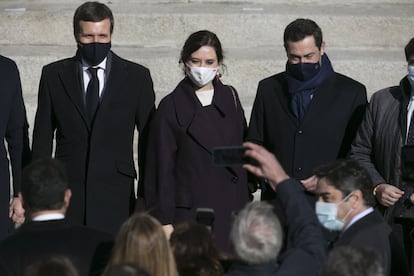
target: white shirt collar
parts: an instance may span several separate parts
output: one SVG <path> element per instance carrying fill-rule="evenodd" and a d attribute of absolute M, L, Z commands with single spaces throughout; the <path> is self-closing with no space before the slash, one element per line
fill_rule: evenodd
<path fill-rule="evenodd" d="M 97 65 L 96 66 L 92 66 L 95 67 L 100 68 L 104 70 L 106 69 L 106 65 L 107 57 L 105 57 L 103 61 Z M 82 67 L 84 71 L 88 69 L 90 67 L 91 67 L 83 58 L 82 61 Z"/>
<path fill-rule="evenodd" d="M 353 217 L 349 223 L 343 231 L 345 231 L 352 225 L 356 222 L 364 217 L 374 211 L 373 207 L 370 207 L 360 213 L 354 217 Z"/>
<path fill-rule="evenodd" d="M 65 215 L 60 213 L 51 213 L 49 214 L 44 214 L 36 216 L 32 218 L 32 221 L 41 221 L 56 220 L 60 220 L 65 218 Z"/>

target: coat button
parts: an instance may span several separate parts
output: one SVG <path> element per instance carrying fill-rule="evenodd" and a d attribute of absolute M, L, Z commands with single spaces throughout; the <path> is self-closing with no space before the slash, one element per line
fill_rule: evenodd
<path fill-rule="evenodd" d="M 238 181 L 238 177 L 237 176 L 233 176 L 231 179 L 231 180 L 233 183 L 237 183 Z"/>
<path fill-rule="evenodd" d="M 300 130 L 299 129 L 298 134 L 303 134 L 303 132 L 304 131 Z"/>

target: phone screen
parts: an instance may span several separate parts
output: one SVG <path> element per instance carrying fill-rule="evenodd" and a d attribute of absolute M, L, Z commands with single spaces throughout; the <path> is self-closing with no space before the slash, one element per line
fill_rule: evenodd
<path fill-rule="evenodd" d="M 246 148 L 242 146 L 230 146 L 226 147 L 216 147 L 212 149 L 213 157 L 213 164 L 216 166 L 240 166 L 248 162 L 248 158 L 245 155 Z"/>

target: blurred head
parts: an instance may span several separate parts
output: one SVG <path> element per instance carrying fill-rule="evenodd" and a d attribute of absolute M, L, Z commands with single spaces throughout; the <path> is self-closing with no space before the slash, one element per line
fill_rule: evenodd
<path fill-rule="evenodd" d="M 274 213 L 272 206 L 265 202 L 251 202 L 237 215 L 233 224 L 231 231 L 231 239 L 237 256 L 242 260 L 250 264 L 261 264 L 272 260 L 276 260 L 282 245 L 282 235 L 283 235 L 279 220 Z"/>
<path fill-rule="evenodd" d="M 42 211 L 49 211 L 62 210 L 67 208 L 69 204 L 71 193 L 68 187 L 68 182 L 65 168 L 61 162 L 55 159 L 42 159 L 44 160 L 39 160 L 32 163 L 24 169 L 22 177 L 21 194 L 25 209 L 26 209 L 31 213 Z"/>
<path fill-rule="evenodd" d="M 150 274 L 133 264 L 127 263 L 119 263 L 121 264 L 116 264 L 109 267 L 105 273 L 101 276 L 151 276 Z"/>
<path fill-rule="evenodd" d="M 219 255 L 217 250 L 214 245 L 212 234 L 205 225 L 194 222 L 183 222 L 175 226 L 170 238 L 170 242 L 177 265 L 177 267 L 180 276 L 207 275 L 213 276 L 214 275 L 221 275 L 222 269 L 219 260 Z"/>
<path fill-rule="evenodd" d="M 316 63 L 321 61 L 321 57 L 324 53 L 325 45 L 320 27 L 312 20 L 308 19 L 299 18 L 292 22 L 285 28 L 284 35 L 284 45 L 288 58 L 288 62 L 292 64 L 303 63 Z"/>
<path fill-rule="evenodd" d="M 96 2 L 85 2 L 76 9 L 73 19 L 73 27 L 75 39 L 78 43 L 82 40 L 88 38 L 82 38 L 86 31 L 88 31 L 83 28 L 86 26 L 85 23 L 94 25 L 96 25 L 92 23 L 101 23 L 105 25 L 104 32 L 105 37 L 93 37 L 88 39 L 104 39 L 106 43 L 109 41 L 114 27 L 114 20 L 113 15 L 109 7 L 102 3 Z M 95 42 L 94 40 L 89 42 Z M 81 42 L 84 43 L 89 43 L 87 42 Z"/>
<path fill-rule="evenodd" d="M 78 276 L 79 274 L 69 258 L 59 255 L 51 255 L 53 256 L 48 256 L 30 265 L 26 268 L 24 272 L 24 276 L 46 276 L 44 275 L 51 276 Z"/>
<path fill-rule="evenodd" d="M 153 276 L 177 276 L 175 261 L 168 241 L 160 223 L 154 218 L 148 214 L 144 213 L 136 213 L 126 220 L 121 227 L 114 246 L 112 256 L 109 262 L 108 267 L 116 264 L 128 262 L 137 266 L 143 269 Z"/>
<path fill-rule="evenodd" d="M 338 160 L 329 164 L 318 167 L 314 172 L 318 179 L 317 190 L 318 202 L 330 203 L 337 206 L 337 218 L 343 221 L 345 227 L 349 222 L 350 220 L 370 206 L 374 205 L 374 199 L 371 193 L 372 181 L 368 173 L 357 161 L 351 160 Z"/>
<path fill-rule="evenodd" d="M 329 254 L 321 270 L 321 276 L 358 276 L 362 275 L 367 276 L 385 276 L 380 255 L 375 250 L 368 248 L 349 246 L 341 246 L 333 249 Z"/>

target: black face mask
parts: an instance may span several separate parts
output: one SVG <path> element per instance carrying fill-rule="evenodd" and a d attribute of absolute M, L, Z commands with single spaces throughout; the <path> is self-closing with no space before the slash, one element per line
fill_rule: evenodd
<path fill-rule="evenodd" d="M 94 42 L 92 43 L 82 44 L 78 45 L 78 48 L 80 52 L 81 56 L 89 65 L 93 66 L 97 65 L 103 61 L 108 54 L 111 47 L 111 42 L 106 43 L 102 43 Z"/>
<path fill-rule="evenodd" d="M 293 64 L 289 62 L 287 62 L 287 70 L 291 75 L 292 76 L 298 80 L 303 81 L 307 81 L 313 78 L 320 70 L 321 66 L 319 62 L 313 63 L 301 63 Z"/>

